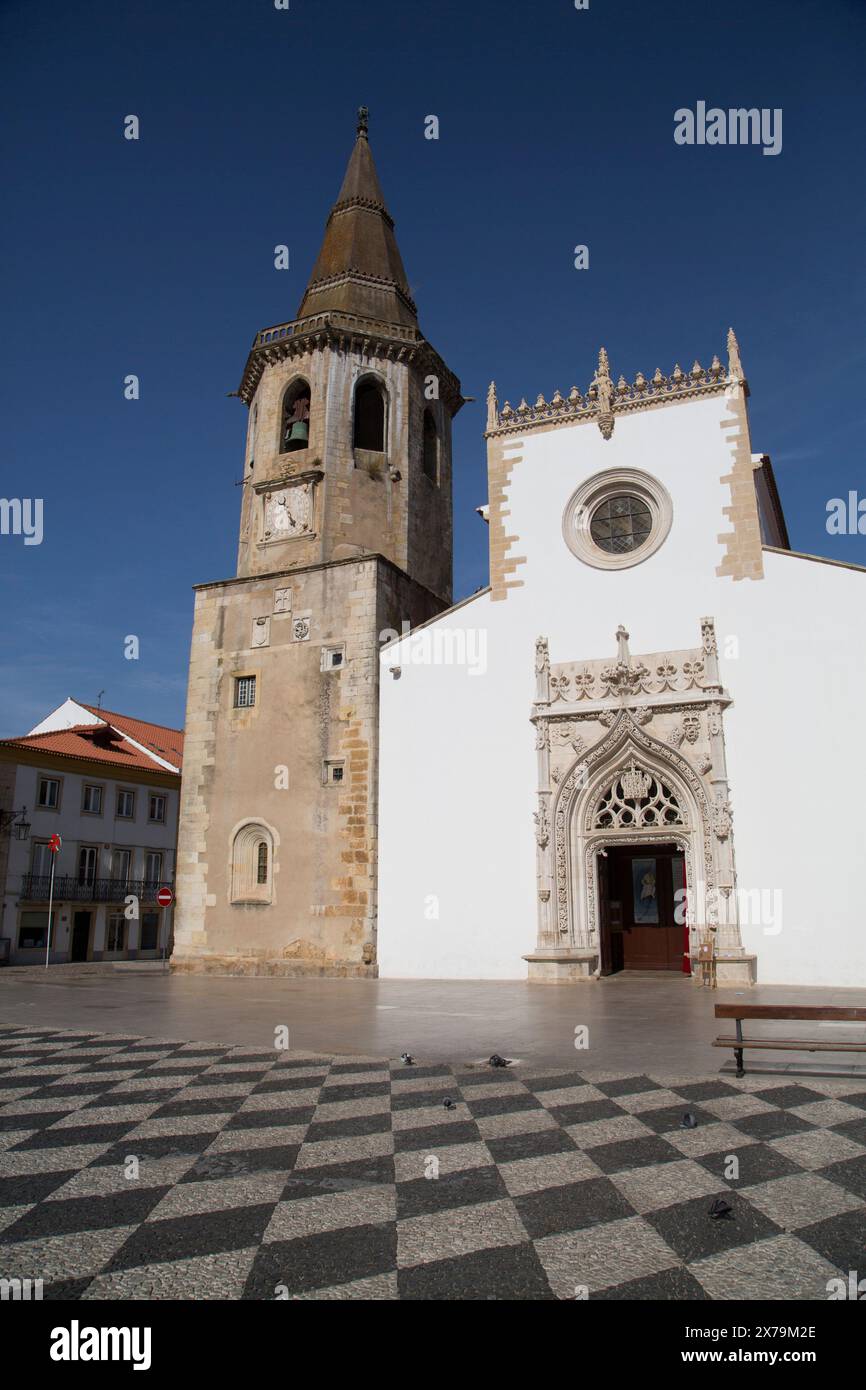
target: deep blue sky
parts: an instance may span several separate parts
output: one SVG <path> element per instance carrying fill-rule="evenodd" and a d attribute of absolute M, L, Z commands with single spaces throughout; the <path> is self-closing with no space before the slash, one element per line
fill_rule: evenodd
<path fill-rule="evenodd" d="M 45 541 L 38 547 L 0 536 L 0 735 L 21 733 L 68 694 L 156 721 L 182 724 L 193 584 L 233 575 L 246 409 L 226 394 L 236 388 L 254 331 L 294 315 L 350 152 L 358 104 L 371 107 L 371 143 L 425 332 L 479 403 L 463 407 L 455 434 L 456 598 L 486 583 L 486 531 L 473 509 L 486 500 L 483 399 L 491 376 L 511 401 L 590 382 L 599 345 L 606 344 L 615 376 L 708 362 L 734 324 L 752 389 L 753 446 L 772 455 L 795 548 L 866 564 L 866 537 L 832 538 L 824 530 L 827 498 L 864 491 L 863 172 L 866 5 L 862 0 L 725 0 L 725 4 L 600 0 L 578 13 L 571 0 L 436 0 L 293 0 L 287 13 L 265 0 L 153 0 L 140 4 L 0 0 L 3 219 L 0 234 L 6 325 L 2 346 L 3 496 L 45 498 Z M 782 107 L 784 149 L 775 159 L 754 148 L 681 148 L 673 142 L 673 111 L 702 99 L 715 106 Z M 123 401 L 125 374 L 141 376 L 141 401 Z M 142 642 L 139 662 L 124 660 L 123 637 L 133 632 Z M 140 142 L 121 138 L 126 113 L 141 117 Z M 292 270 L 274 270 L 273 246 L 290 245 Z M 574 244 L 589 244 L 591 270 L 573 270 Z M 424 116 L 440 116 L 441 140 L 423 139 Z"/>

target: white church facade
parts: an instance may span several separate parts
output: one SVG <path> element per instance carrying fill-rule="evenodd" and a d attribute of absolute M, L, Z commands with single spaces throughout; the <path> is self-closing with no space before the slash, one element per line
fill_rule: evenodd
<path fill-rule="evenodd" d="M 769 458 L 753 449 L 739 346 L 730 332 L 727 363 L 614 383 L 604 349 L 590 390 L 500 409 L 491 386 L 487 431 L 491 586 L 383 649 L 380 688 L 379 881 L 379 971 L 385 977 L 517 979 L 572 983 L 623 971 L 689 970 L 703 944 L 716 952 L 718 984 L 741 988 L 753 983 L 862 985 L 866 976 L 866 930 L 862 912 L 863 826 L 857 803 L 865 775 L 859 717 L 866 670 L 862 632 L 866 574 L 860 568 L 791 552 Z"/>
<path fill-rule="evenodd" d="M 347 169 L 295 318 L 256 332 L 237 394 L 248 409 L 236 574 L 196 586 L 177 857 L 175 971 L 256 975 L 513 979 L 576 985 L 620 971 L 689 973 L 698 952 L 713 950 L 719 984 L 863 984 L 861 747 L 864 569 L 792 553 L 770 462 L 750 440 L 746 380 L 732 331 L 723 357 L 626 382 L 601 351 L 591 385 L 513 407 L 490 390 L 487 403 L 489 587 L 452 607 L 451 422 L 464 403 L 460 382 L 423 333 L 369 144 L 368 113 L 362 107 Z"/>

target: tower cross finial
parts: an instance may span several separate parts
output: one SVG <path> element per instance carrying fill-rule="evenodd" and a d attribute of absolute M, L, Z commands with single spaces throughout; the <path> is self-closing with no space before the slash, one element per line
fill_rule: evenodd
<path fill-rule="evenodd" d="M 369 122 L 369 110 L 365 105 L 358 108 L 357 131 L 357 136 L 366 138 L 368 134 Z"/>

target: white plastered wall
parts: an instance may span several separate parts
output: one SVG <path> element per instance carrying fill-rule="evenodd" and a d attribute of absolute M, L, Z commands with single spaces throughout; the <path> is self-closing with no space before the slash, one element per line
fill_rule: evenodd
<path fill-rule="evenodd" d="M 633 655 L 699 645 L 701 616 L 715 617 L 722 680 L 734 700 L 724 720 L 739 889 L 763 893 L 763 921 L 742 924 L 744 947 L 757 955 L 759 982 L 861 986 L 866 980 L 866 924 L 862 910 L 863 821 L 860 788 L 866 784 L 860 714 L 866 669 L 863 634 L 866 573 L 765 551 L 762 581 L 716 577 L 725 549 L 717 536 L 732 529 L 722 509 L 730 503 L 731 439 L 720 427 L 730 411 L 721 396 L 619 416 L 609 442 L 593 422 L 515 436 L 507 521 L 514 555 L 527 557 L 513 577 L 523 581 L 500 602 L 483 593 L 430 624 L 425 632 L 474 633 L 474 664 L 417 663 L 419 637 L 389 646 L 382 655 L 378 955 L 382 977 L 524 979 L 537 928 L 533 813 L 537 773 L 532 725 L 535 637 L 548 636 L 551 662 L 615 656 L 615 627 L 626 625 Z M 617 467 L 640 468 L 661 481 L 672 497 L 674 516 L 670 534 L 659 550 L 642 563 L 619 572 L 594 569 L 573 556 L 562 536 L 562 512 L 578 484 L 596 472 Z M 477 658 L 482 637 L 486 645 L 486 669 Z"/>

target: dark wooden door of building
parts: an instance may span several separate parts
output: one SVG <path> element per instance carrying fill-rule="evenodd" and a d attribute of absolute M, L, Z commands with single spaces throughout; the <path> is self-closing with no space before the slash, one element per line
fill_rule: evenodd
<path fill-rule="evenodd" d="M 86 961 L 88 953 L 91 919 L 92 915 L 90 911 L 78 911 L 74 913 L 70 957 L 70 961 Z"/>
<path fill-rule="evenodd" d="M 613 969 L 682 971 L 685 934 L 677 908 L 682 903 L 684 882 L 684 864 L 682 852 L 674 845 L 642 845 L 608 848 L 607 885 L 607 905 L 602 915 L 603 922 L 607 919 L 611 945 L 609 952 Z"/>

